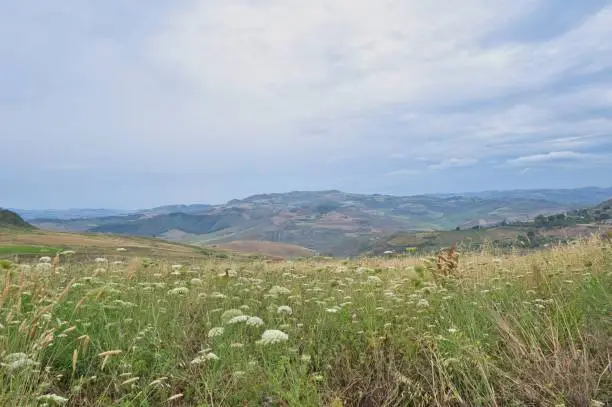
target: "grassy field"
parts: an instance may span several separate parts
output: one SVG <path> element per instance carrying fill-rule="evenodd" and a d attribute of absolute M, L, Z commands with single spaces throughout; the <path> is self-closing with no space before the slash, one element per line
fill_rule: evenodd
<path fill-rule="evenodd" d="M 58 232 L 38 230 L 12 229 L 0 229 L 0 258 L 9 258 L 15 255 L 43 255 L 54 256 L 58 251 L 67 250 L 75 250 L 79 257 L 94 257 L 101 254 L 112 256 L 121 255 L 122 259 L 128 256 L 142 256 L 172 259 L 199 259 L 206 258 L 212 255 L 222 255 L 220 250 L 211 250 L 198 246 L 170 242 L 153 238 L 118 236 L 114 235 Z M 126 249 L 126 252 L 117 252 L 118 248 Z"/>
<path fill-rule="evenodd" d="M 29 255 L 55 255 L 59 251 L 62 249 L 55 247 L 43 246 L 21 245 L 6 245 L 0 244 L 0 255 L 26 254 Z"/>
<path fill-rule="evenodd" d="M 181 264 L 132 258 L 124 263 L 63 259 L 60 267 L 2 263 L 0 310 L 0 405 L 13 406 L 55 405 L 94 406 L 442 406 L 602 406 L 612 403 L 611 353 L 612 349 L 612 249 L 609 242 L 594 239 L 523 256 L 489 253 L 461 254 L 454 277 L 437 277 L 429 259 L 399 257 L 390 259 L 368 258 L 353 261 L 309 260 L 276 262 L 210 259 Z"/>

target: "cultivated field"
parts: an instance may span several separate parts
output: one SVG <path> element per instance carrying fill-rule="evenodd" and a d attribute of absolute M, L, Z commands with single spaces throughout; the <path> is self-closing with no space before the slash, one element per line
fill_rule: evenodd
<path fill-rule="evenodd" d="M 55 405 L 96 406 L 463 406 L 603 406 L 612 404 L 612 249 L 609 242 L 593 239 L 524 256 L 499 256 L 494 253 L 461 254 L 453 278 L 438 277 L 434 263 L 419 258 L 365 259 L 352 261 L 312 260 L 277 262 L 211 259 L 179 264 L 135 258 L 117 264 L 112 257 L 84 261 L 62 255 L 60 266 L 3 262 L 0 283 L 0 405 L 13 406 Z"/>

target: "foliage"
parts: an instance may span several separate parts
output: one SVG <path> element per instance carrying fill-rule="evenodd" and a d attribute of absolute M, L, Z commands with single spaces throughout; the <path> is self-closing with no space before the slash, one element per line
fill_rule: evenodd
<path fill-rule="evenodd" d="M 13 267 L 0 275 L 0 405 L 37 405 L 37 400 L 79 406 L 216 405 L 340 406 L 547 405 L 583 406 L 595 403 L 612 403 L 610 365 L 612 253 L 610 242 L 593 239 L 522 256 L 459 252 L 452 275 L 433 277 L 429 263 L 413 258 L 364 258 L 357 261 L 321 259 L 281 262 L 211 259 L 182 264 L 134 258 L 127 263 L 71 262 L 60 269 Z"/>
<path fill-rule="evenodd" d="M 21 228 L 30 229 L 34 227 L 28 223 L 21 218 L 18 214 L 12 211 L 5 209 L 0 208 L 0 227 Z"/>

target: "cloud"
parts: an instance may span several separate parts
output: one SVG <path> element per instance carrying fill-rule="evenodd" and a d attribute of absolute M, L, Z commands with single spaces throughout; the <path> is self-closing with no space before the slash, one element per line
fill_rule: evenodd
<path fill-rule="evenodd" d="M 508 160 L 508 163 L 513 164 L 519 164 L 534 163 L 534 164 L 551 162 L 562 161 L 581 161 L 594 157 L 590 154 L 586 154 L 572 151 L 557 151 L 544 154 L 537 154 L 526 156 L 519 157 L 514 159 Z"/>
<path fill-rule="evenodd" d="M 474 165 L 479 161 L 474 158 L 451 158 L 444 161 L 428 166 L 428 169 L 433 170 L 442 170 L 452 168 L 466 167 Z"/>
<path fill-rule="evenodd" d="M 525 167 L 572 160 L 597 176 L 612 151 L 612 41 L 612 1 L 588 0 L 570 3 L 562 0 L 463 0 L 451 4 L 446 1 L 312 0 L 223 1 L 181 0 L 174 2 L 83 2 L 69 0 L 62 7 L 14 1 L 0 19 L 0 134 L 8 135 L 3 147 L 14 153 L 0 163 L 0 171 L 32 173 L 69 162 L 85 174 L 112 168 L 123 174 L 170 172 L 208 181 L 226 173 L 223 184 L 241 185 L 242 174 L 258 174 L 248 184 L 249 191 L 327 185 L 328 179 L 342 179 L 339 189 L 378 188 L 385 174 L 394 174 L 384 186 L 389 192 L 408 193 L 436 184 L 435 174 L 470 165 L 476 171 L 464 184 L 499 188 L 500 172 L 507 167 Z M 418 158 L 424 169 L 420 183 L 409 184 L 399 177 L 413 170 L 404 162 Z M 571 151 L 576 156 L 557 156 Z"/>

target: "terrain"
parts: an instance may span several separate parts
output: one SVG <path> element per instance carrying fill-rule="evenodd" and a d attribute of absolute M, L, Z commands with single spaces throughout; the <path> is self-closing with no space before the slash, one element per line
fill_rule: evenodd
<path fill-rule="evenodd" d="M 400 197 L 384 195 L 362 195 L 333 191 L 297 192 L 257 195 L 219 205 L 172 206 L 139 211 L 123 215 L 73 219 L 41 218 L 30 220 L 37 227 L 50 230 L 105 233 L 157 237 L 173 241 L 207 245 L 224 244 L 234 241 L 261 241 L 295 245 L 321 253 L 340 256 L 355 255 L 378 245 L 381 237 L 401 233 L 429 232 L 459 228 L 490 227 L 503 222 L 523 222 L 532 220 L 539 215 L 547 215 L 565 212 L 601 202 L 601 197 L 611 198 L 612 190 L 599 188 L 583 188 L 572 190 L 549 190 L 494 192 L 461 195 Z"/>
<path fill-rule="evenodd" d="M 503 222 L 495 226 L 485 227 L 478 226 L 466 229 L 457 228 L 453 230 L 424 232 L 398 232 L 381 236 L 362 250 L 370 254 L 395 254 L 407 251 L 427 252 L 456 244 L 465 249 L 476 250 L 487 244 L 499 248 L 513 249 L 530 248 L 536 248 L 558 243 L 566 243 L 577 238 L 593 235 L 600 235 L 606 237 L 612 236 L 612 200 L 608 200 L 592 207 L 579 209 L 548 215 L 539 215 L 530 221 Z"/>
<path fill-rule="evenodd" d="M 53 256 L 62 251 L 75 251 L 76 258 L 91 258 L 101 256 L 110 256 L 118 261 L 128 256 L 156 257 L 184 259 L 203 258 L 211 256 L 229 256 L 226 252 L 219 250 L 213 250 L 197 246 L 165 241 L 157 239 L 142 237 L 115 236 L 96 234 L 71 233 L 36 230 L 25 228 L 0 228 L 0 258 L 12 258 L 16 256 L 27 259 L 42 255 Z"/>
<path fill-rule="evenodd" d="M 523 254 L 501 254 L 492 248 L 477 252 L 459 252 L 458 263 L 447 262 L 442 274 L 439 260 L 417 256 L 362 258 L 353 260 L 313 259 L 271 262 L 256 259 L 204 257 L 177 262 L 176 256 L 145 260 L 128 250 L 121 263 L 63 257 L 59 265 L 37 260 L 0 261 L 0 406 L 61 405 L 91 407 L 111 406 L 326 406 L 330 407 L 375 406 L 599 406 L 612 405 L 612 373 L 609 356 L 612 352 L 612 248 L 609 241 L 594 237 Z M 126 244 L 118 239 L 113 245 Z"/>
<path fill-rule="evenodd" d="M 14 212 L 9 210 L 0 208 L 0 228 L 13 228 L 30 229 L 34 229 L 34 227 L 25 221 L 21 216 Z"/>

